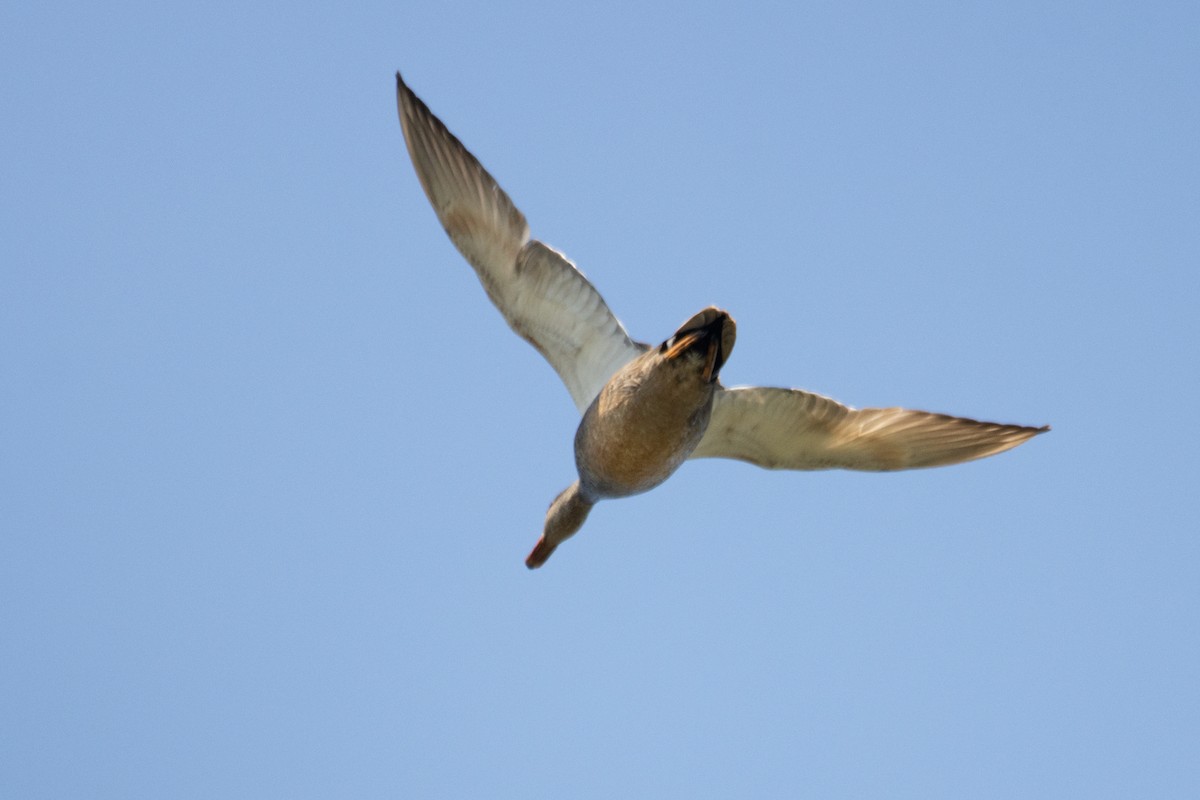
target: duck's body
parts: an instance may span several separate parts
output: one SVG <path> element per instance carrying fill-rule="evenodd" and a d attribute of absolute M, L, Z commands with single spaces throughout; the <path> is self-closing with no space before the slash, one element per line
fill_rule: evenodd
<path fill-rule="evenodd" d="M 710 419 L 714 394 L 713 386 L 695 387 L 669 381 L 665 371 L 634 370 L 627 367 L 620 371 L 590 406 L 577 429 L 574 444 L 576 466 L 582 484 L 590 496 L 604 499 L 625 497 L 648 491 L 665 481 L 691 454 L 702 438 Z"/>
<path fill-rule="evenodd" d="M 1005 451 L 1047 429 L 985 422 L 900 408 L 855 410 L 826 397 L 796 389 L 760 387 L 723 388 L 717 378 L 733 348 L 737 328 L 727 312 L 711 307 L 696 314 L 656 349 L 631 339 L 590 282 L 560 253 L 531 237 L 524 217 L 491 176 L 396 75 L 401 125 L 418 177 L 450 238 L 476 271 L 487 292 L 513 329 L 537 348 L 560 375 L 583 416 L 574 438 L 578 479 L 557 496 L 547 512 L 543 535 L 525 562 L 531 568 L 541 566 L 559 544 L 580 529 L 595 502 L 646 492 L 664 481 L 689 457 L 731 457 L 769 468 L 804 469 L 842 468 L 881 471 L 952 464 Z"/>
<path fill-rule="evenodd" d="M 617 371 L 585 411 L 575 436 L 575 459 L 579 479 L 557 497 L 548 511 L 543 535 L 525 562 L 531 569 L 541 565 L 559 544 L 579 530 L 596 501 L 626 497 L 647 491 L 667 480 L 691 455 L 707 431 L 718 386 L 719 371 L 731 351 L 736 337 L 736 324 L 726 312 L 708 307 L 689 320 L 661 347 L 647 351 Z"/>
<path fill-rule="evenodd" d="M 625 497 L 650 490 L 667 479 L 693 452 L 709 426 L 720 367 L 732 349 L 736 325 L 727 313 L 711 307 L 694 316 L 662 347 L 648 351 L 627 364 L 611 378 L 585 412 L 575 436 L 575 458 L 581 482 L 590 496 L 601 498 Z"/>

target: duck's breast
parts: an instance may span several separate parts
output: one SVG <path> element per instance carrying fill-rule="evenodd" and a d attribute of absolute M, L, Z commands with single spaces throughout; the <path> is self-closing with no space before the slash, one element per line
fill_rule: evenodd
<path fill-rule="evenodd" d="M 692 452 L 702 437 L 711 416 L 714 388 L 711 383 L 698 380 L 695 371 L 669 368 L 647 369 L 664 363 L 639 359 L 617 373 L 603 389 L 584 414 L 575 438 L 576 464 L 584 486 L 599 497 L 620 497 L 647 491 L 667 479 Z"/>

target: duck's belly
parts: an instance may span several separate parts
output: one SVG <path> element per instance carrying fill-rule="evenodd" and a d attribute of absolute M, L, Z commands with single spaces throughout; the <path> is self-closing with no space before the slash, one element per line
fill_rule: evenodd
<path fill-rule="evenodd" d="M 675 413 L 608 415 L 595 414 L 590 409 L 579 426 L 575 441 L 576 465 L 584 486 L 601 497 L 620 497 L 645 492 L 666 480 L 688 457 L 698 444 L 706 428 L 711 411 L 711 403 L 691 413 Z"/>

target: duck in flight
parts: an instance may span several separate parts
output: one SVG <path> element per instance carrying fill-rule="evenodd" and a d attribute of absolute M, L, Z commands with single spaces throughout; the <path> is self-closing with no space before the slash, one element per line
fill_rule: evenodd
<path fill-rule="evenodd" d="M 562 253 L 531 237 L 525 218 L 490 174 L 396 74 L 401 128 L 417 175 L 449 239 L 472 266 L 487 293 L 512 329 L 541 353 L 562 379 L 582 416 L 574 441 L 578 478 L 551 502 L 542 535 L 525 561 L 530 569 L 541 567 L 559 545 L 579 530 L 596 501 L 639 494 L 661 484 L 688 458 L 719 457 L 738 459 L 770 469 L 818 470 L 835 468 L 886 471 L 955 464 L 1004 452 L 1049 429 L 987 422 L 903 408 L 851 408 L 827 397 L 797 389 L 723 386 L 718 378 L 735 345 L 736 325 L 728 312 L 711 306 L 700 311 L 656 347 L 633 340 L 590 282 Z"/>

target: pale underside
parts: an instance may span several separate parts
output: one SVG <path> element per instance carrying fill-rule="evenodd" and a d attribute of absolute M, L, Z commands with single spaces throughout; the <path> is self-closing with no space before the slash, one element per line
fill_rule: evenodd
<path fill-rule="evenodd" d="M 563 381 L 581 414 L 615 372 L 649 347 L 631 339 L 596 289 L 565 256 L 530 236 L 527 221 L 494 179 L 397 76 L 399 113 L 407 147 L 423 188 L 449 237 L 476 272 L 487 293 L 513 329 L 541 352 Z M 1048 428 L 999 424 L 901 408 L 855 410 L 823 396 L 795 389 L 743 387 L 717 390 L 710 426 L 691 457 L 728 457 L 770 468 L 892 470 L 953 464 L 1006 451 Z"/>
<path fill-rule="evenodd" d="M 647 345 L 632 341 L 595 288 L 564 255 L 531 237 L 525 218 L 485 169 L 406 86 L 399 84 L 399 113 L 408 149 L 422 185 L 439 219 L 453 243 L 474 268 L 487 293 L 513 329 L 538 349 L 560 376 L 581 414 L 608 380 L 622 366 L 647 349 Z"/>

